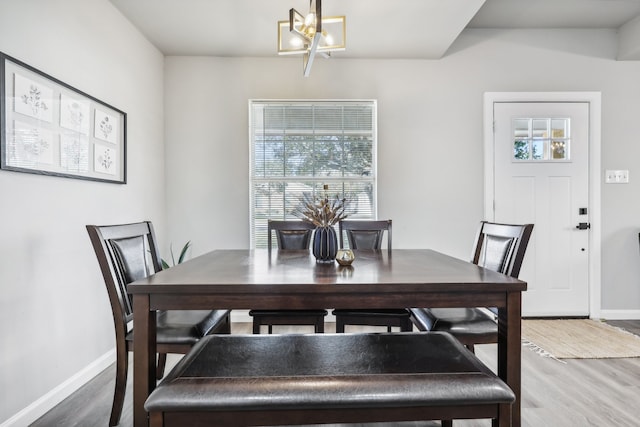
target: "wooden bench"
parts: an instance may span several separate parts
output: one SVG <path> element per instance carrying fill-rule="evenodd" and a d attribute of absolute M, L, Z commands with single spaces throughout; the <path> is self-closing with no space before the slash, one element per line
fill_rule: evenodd
<path fill-rule="evenodd" d="M 489 418 L 498 420 L 498 426 L 511 426 L 511 404 L 516 399 L 510 388 L 448 333 L 328 334 L 290 335 L 216 335 L 204 337 L 176 366 L 148 397 L 144 408 L 150 413 L 150 426 L 239 426 L 408 421 L 442 419 L 449 426 L 452 419 Z"/>

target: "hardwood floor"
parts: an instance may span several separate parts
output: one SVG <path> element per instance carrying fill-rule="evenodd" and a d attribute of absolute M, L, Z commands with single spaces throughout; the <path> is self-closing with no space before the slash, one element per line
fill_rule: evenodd
<path fill-rule="evenodd" d="M 540 356 L 524 347 L 522 353 L 522 386 L 523 393 L 522 410 L 524 427 L 600 427 L 607 426 L 626 427 L 639 426 L 640 414 L 640 358 L 622 359 L 591 359 L 558 361 Z M 115 369 L 113 365 L 31 425 L 37 427 L 63 426 L 67 427 L 108 426 L 114 382 Z M 496 368 L 495 345 L 476 346 L 476 353 L 488 366 Z M 120 426 L 127 427 L 132 426 L 131 374 Z M 609 323 L 640 335 L 640 320 L 627 321 L 609 321 Z M 463 427 L 487 427 L 491 425 L 490 420 L 456 420 L 453 425 Z M 428 421 L 426 422 L 394 423 L 393 426 L 414 427 L 426 427 L 439 426 L 440 422 Z M 248 322 L 232 325 L 232 333 L 250 333 L 252 328 Z M 286 327 L 273 332 L 313 332 L 307 327 Z M 167 371 L 179 360 L 179 355 L 169 355 Z M 366 424 L 370 427 L 391 427 L 387 424 Z M 327 325 L 328 332 L 333 330 L 331 325 Z M 365 330 L 380 331 L 380 329 L 372 328 Z"/>
<path fill-rule="evenodd" d="M 618 327 L 640 336 L 640 320 L 610 320 L 606 322 L 613 326 Z"/>

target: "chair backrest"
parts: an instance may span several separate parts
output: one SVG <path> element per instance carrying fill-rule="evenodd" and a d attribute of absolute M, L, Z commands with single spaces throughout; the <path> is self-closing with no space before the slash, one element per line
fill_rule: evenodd
<path fill-rule="evenodd" d="M 508 275 L 515 278 L 518 278 L 523 260 L 534 225 L 532 224 L 517 225 L 493 223 L 485 221 L 481 221 L 476 237 L 474 250 L 472 256 L 472 262 L 483 267 Z"/>
<path fill-rule="evenodd" d="M 272 246 L 272 231 L 275 231 L 277 239 L 278 248 L 282 250 L 301 250 L 308 249 L 311 241 L 311 236 L 316 227 L 310 222 L 298 220 L 287 221 L 281 220 L 268 220 L 268 249 L 271 250 Z"/>
<path fill-rule="evenodd" d="M 107 289 L 112 309 L 117 339 L 123 339 L 127 331 L 127 323 L 133 319 L 133 311 L 132 300 L 126 289 L 127 284 L 162 270 L 159 253 L 152 224 L 148 222 L 104 226 L 86 225 Z"/>
<path fill-rule="evenodd" d="M 391 253 L 392 243 L 392 220 L 343 220 L 339 222 L 340 247 L 344 248 L 343 234 L 347 235 L 350 249 L 360 249 L 364 250 L 375 249 L 379 250 L 382 246 L 383 237 L 385 230 L 387 233 L 387 249 Z"/>

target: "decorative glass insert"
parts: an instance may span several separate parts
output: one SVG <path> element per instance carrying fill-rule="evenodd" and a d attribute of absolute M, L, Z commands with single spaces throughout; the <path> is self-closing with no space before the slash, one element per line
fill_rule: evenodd
<path fill-rule="evenodd" d="M 570 161 L 570 118 L 516 118 L 512 120 L 513 138 L 513 161 Z"/>

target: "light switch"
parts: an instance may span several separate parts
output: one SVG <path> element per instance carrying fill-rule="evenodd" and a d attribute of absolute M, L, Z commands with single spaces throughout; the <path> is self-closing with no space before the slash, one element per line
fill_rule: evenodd
<path fill-rule="evenodd" d="M 629 170 L 606 170 L 605 175 L 605 183 L 611 183 L 615 184 L 620 183 L 629 183 Z"/>

